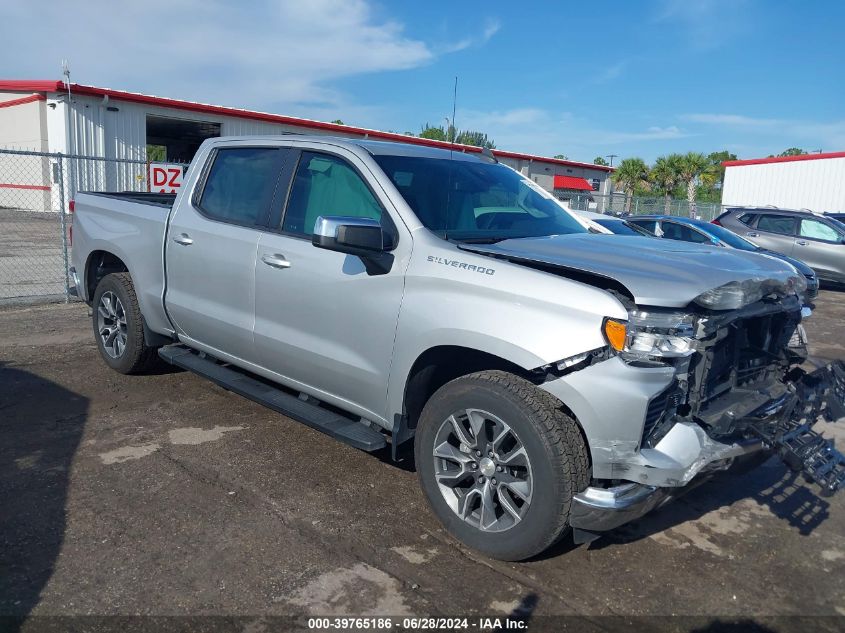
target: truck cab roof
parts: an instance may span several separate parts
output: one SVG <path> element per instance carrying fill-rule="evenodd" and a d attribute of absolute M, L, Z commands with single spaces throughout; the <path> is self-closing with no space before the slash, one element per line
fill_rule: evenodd
<path fill-rule="evenodd" d="M 454 150 L 409 143 L 320 135 L 281 134 L 281 135 L 241 136 L 217 137 L 205 142 L 215 145 L 224 145 L 246 141 L 255 143 L 287 141 L 293 140 L 299 142 L 329 143 L 351 149 L 360 148 L 374 156 L 386 155 L 391 156 L 400 156 L 480 162 L 486 162 L 486 158 L 479 152 L 466 151 L 464 147 L 458 147 Z"/>

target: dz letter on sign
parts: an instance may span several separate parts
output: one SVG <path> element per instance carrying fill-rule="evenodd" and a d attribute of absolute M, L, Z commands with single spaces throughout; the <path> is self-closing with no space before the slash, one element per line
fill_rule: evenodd
<path fill-rule="evenodd" d="M 158 163 L 153 162 L 149 164 L 149 191 L 159 193 L 176 193 L 182 184 L 183 172 L 182 166 L 178 164 Z"/>

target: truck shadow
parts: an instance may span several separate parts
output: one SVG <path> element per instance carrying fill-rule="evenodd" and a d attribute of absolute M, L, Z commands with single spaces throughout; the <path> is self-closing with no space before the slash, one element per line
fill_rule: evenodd
<path fill-rule="evenodd" d="M 668 505 L 656 510 L 640 519 L 617 529 L 590 544 L 590 549 L 600 549 L 609 545 L 628 543 L 643 539 L 688 522 L 696 521 L 709 514 L 724 508 L 736 520 L 738 512 L 729 507 L 739 501 L 750 500 L 786 523 L 801 535 L 806 536 L 810 534 L 829 517 L 830 504 L 818 495 L 817 487 L 805 481 L 803 475 L 793 472 L 772 458 L 762 466 L 743 475 L 727 473 L 719 474 Z M 764 510 L 747 513 L 765 519 Z M 717 521 L 723 519 L 717 515 L 711 519 Z"/>
<path fill-rule="evenodd" d="M 88 415 L 89 403 L 88 399 L 23 369 L 13 368 L 0 361 L 0 509 L 0 630 L 17 630 L 38 603 L 42 592 L 52 575 L 64 540 L 66 521 L 66 503 L 73 459 L 79 445 Z"/>

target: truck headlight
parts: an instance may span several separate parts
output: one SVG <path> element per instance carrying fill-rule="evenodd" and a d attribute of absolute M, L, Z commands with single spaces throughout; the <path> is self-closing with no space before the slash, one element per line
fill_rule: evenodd
<path fill-rule="evenodd" d="M 695 315 L 682 312 L 637 310 L 630 311 L 628 320 L 624 321 L 607 318 L 603 325 L 603 332 L 609 345 L 626 359 L 639 360 L 657 357 L 672 358 L 688 356 L 695 352 L 694 341 Z"/>

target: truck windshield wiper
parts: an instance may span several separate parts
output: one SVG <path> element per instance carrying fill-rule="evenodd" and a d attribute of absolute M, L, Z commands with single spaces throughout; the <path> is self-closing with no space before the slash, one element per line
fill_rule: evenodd
<path fill-rule="evenodd" d="M 457 241 L 462 243 L 477 244 L 492 244 L 509 239 L 514 239 L 510 237 L 500 236 L 486 237 L 458 238 L 451 238 Z"/>

